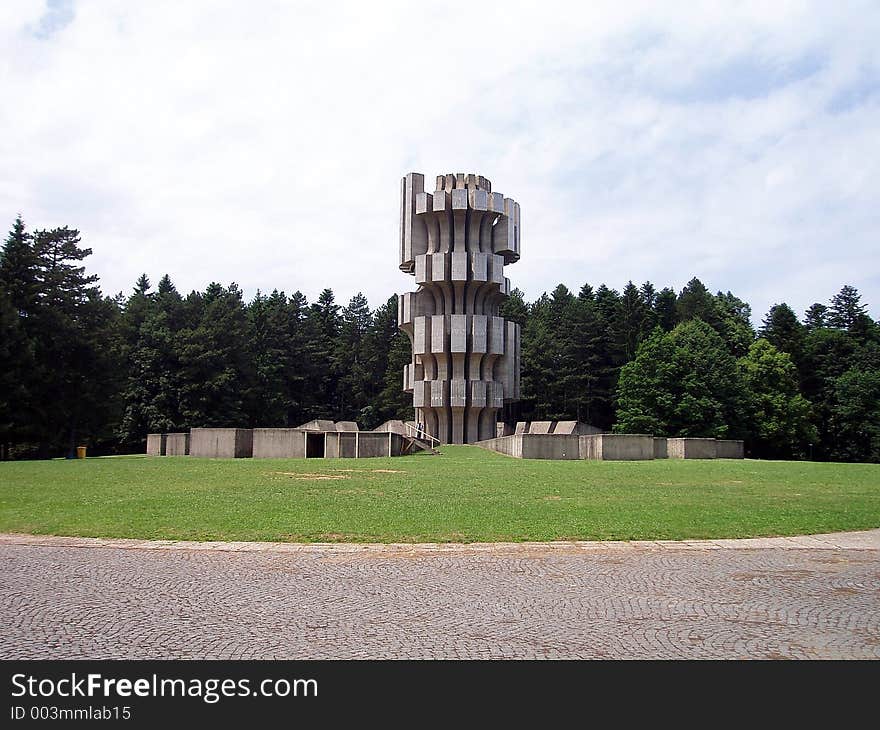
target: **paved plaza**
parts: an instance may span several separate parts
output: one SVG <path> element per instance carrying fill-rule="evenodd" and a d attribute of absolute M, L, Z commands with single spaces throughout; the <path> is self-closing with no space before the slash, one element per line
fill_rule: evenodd
<path fill-rule="evenodd" d="M 880 658 L 880 529 L 867 532 L 797 538 L 674 542 L 459 545 L 309 545 L 108 540 L 0 535 L 0 658 L 219 658 L 223 659 L 484 658 Z"/>

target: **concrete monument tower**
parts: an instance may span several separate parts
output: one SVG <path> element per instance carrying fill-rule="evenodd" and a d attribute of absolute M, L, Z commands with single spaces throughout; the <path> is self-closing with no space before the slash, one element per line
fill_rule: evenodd
<path fill-rule="evenodd" d="M 468 443 L 495 437 L 499 410 L 506 403 L 520 399 L 520 327 L 499 317 L 499 307 L 511 289 L 502 267 L 515 262 L 520 258 L 520 207 L 515 201 L 491 190 L 491 182 L 482 176 L 461 174 L 437 176 L 434 193 L 424 191 L 424 175 L 411 172 L 401 180 L 400 270 L 415 276 L 418 289 L 399 296 L 398 324 L 412 343 L 412 362 L 406 366 L 403 375 L 404 391 L 412 393 L 417 421 L 423 424 L 426 431 L 444 443 Z"/>

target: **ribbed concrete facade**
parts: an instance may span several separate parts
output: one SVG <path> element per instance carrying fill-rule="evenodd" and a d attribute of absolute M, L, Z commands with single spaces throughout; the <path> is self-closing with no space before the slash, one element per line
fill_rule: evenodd
<path fill-rule="evenodd" d="M 499 307 L 511 289 L 503 266 L 517 261 L 520 256 L 520 207 L 514 200 L 492 192 L 490 181 L 480 175 L 438 175 L 434 192 L 425 192 L 423 174 L 409 173 L 401 181 L 400 269 L 416 278 L 417 291 L 403 294 L 399 299 L 398 324 L 412 341 L 412 362 L 404 368 L 403 389 L 412 394 L 417 420 L 423 424 L 426 431 L 444 443 L 470 443 L 495 437 L 498 412 L 505 403 L 520 399 L 520 327 L 499 317 Z"/>

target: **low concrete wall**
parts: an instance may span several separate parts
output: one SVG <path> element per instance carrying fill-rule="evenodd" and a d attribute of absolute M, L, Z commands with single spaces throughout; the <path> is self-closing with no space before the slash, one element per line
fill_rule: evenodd
<path fill-rule="evenodd" d="M 700 459 L 717 458 L 742 458 L 742 442 L 730 440 L 723 441 L 701 438 L 662 438 L 644 434 L 599 434 L 585 435 L 554 433 L 546 434 L 523 433 L 477 442 L 477 446 L 516 458 L 549 459 L 628 460 L 646 460 L 665 458 L 677 458 Z"/>
<path fill-rule="evenodd" d="M 601 460 L 601 444 L 599 435 L 587 435 L 585 436 L 579 436 L 579 444 L 580 458 L 590 460 Z"/>
<path fill-rule="evenodd" d="M 305 445 L 306 431 L 301 429 L 281 428 L 259 428 L 253 430 L 253 458 L 305 458 Z"/>
<path fill-rule="evenodd" d="M 580 459 L 579 441 L 580 437 L 576 435 L 558 434 L 544 434 L 531 433 L 521 435 L 522 443 L 521 450 L 522 458 L 533 459 Z"/>
<path fill-rule="evenodd" d="M 741 440 L 724 440 L 720 439 L 716 441 L 716 458 L 725 459 L 744 459 L 744 442 Z"/>
<path fill-rule="evenodd" d="M 223 428 L 192 428 L 190 436 L 190 455 L 196 457 L 219 458 L 246 458 L 253 456 L 253 431 L 249 429 Z"/>
<path fill-rule="evenodd" d="M 166 434 L 147 434 L 146 450 L 146 454 L 150 456 L 164 456 L 166 453 Z"/>
<path fill-rule="evenodd" d="M 392 436 L 390 433 L 372 432 L 363 432 L 358 434 L 357 447 L 357 455 L 359 458 L 380 457 L 384 457 L 392 455 L 393 447 Z"/>
<path fill-rule="evenodd" d="M 596 434 L 596 435 L 579 436 L 580 452 L 580 458 L 591 460 L 649 460 L 654 458 L 654 441 L 652 436 L 639 434 Z"/>
<path fill-rule="evenodd" d="M 687 459 L 712 459 L 716 458 L 717 448 L 716 440 L 709 438 L 669 438 L 667 441 L 668 458 Z"/>
<path fill-rule="evenodd" d="M 356 458 L 358 455 L 358 444 L 360 437 L 360 433 L 344 432 L 337 432 L 336 436 L 338 443 L 338 454 L 340 458 Z"/>
<path fill-rule="evenodd" d="M 398 456 L 402 455 L 404 447 L 406 444 L 405 439 L 400 435 L 394 432 L 390 433 L 391 445 L 391 456 Z"/>
<path fill-rule="evenodd" d="M 190 451 L 190 433 L 170 433 L 166 435 L 166 443 L 165 454 L 168 456 L 182 456 L 189 455 Z"/>
<path fill-rule="evenodd" d="M 663 459 L 668 458 L 668 448 L 667 439 L 662 437 L 654 437 L 653 442 L 653 459 Z"/>
<path fill-rule="evenodd" d="M 340 458 L 340 447 L 339 434 L 336 432 L 324 432 L 324 443 L 325 445 L 324 458 Z"/>
<path fill-rule="evenodd" d="M 654 447 L 653 436 L 642 434 L 603 434 L 586 438 L 595 438 L 599 440 L 601 445 L 601 460 L 650 460 L 654 458 Z"/>
<path fill-rule="evenodd" d="M 330 432 L 326 433 L 325 450 L 325 458 L 363 458 L 384 457 L 401 454 L 404 440 L 400 435 L 389 432 Z"/>
<path fill-rule="evenodd" d="M 522 458 L 522 444 L 523 434 L 517 434 L 480 441 L 474 445 L 499 453 L 516 458 Z"/>

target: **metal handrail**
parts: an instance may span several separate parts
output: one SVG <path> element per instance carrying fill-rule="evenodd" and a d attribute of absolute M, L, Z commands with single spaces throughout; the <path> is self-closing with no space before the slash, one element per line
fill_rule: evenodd
<path fill-rule="evenodd" d="M 408 432 L 412 432 L 412 437 L 421 440 L 428 440 L 432 448 L 435 448 L 435 444 L 439 446 L 440 442 L 438 438 L 434 437 L 423 430 L 420 430 L 408 423 L 404 423 L 405 426 Z"/>

